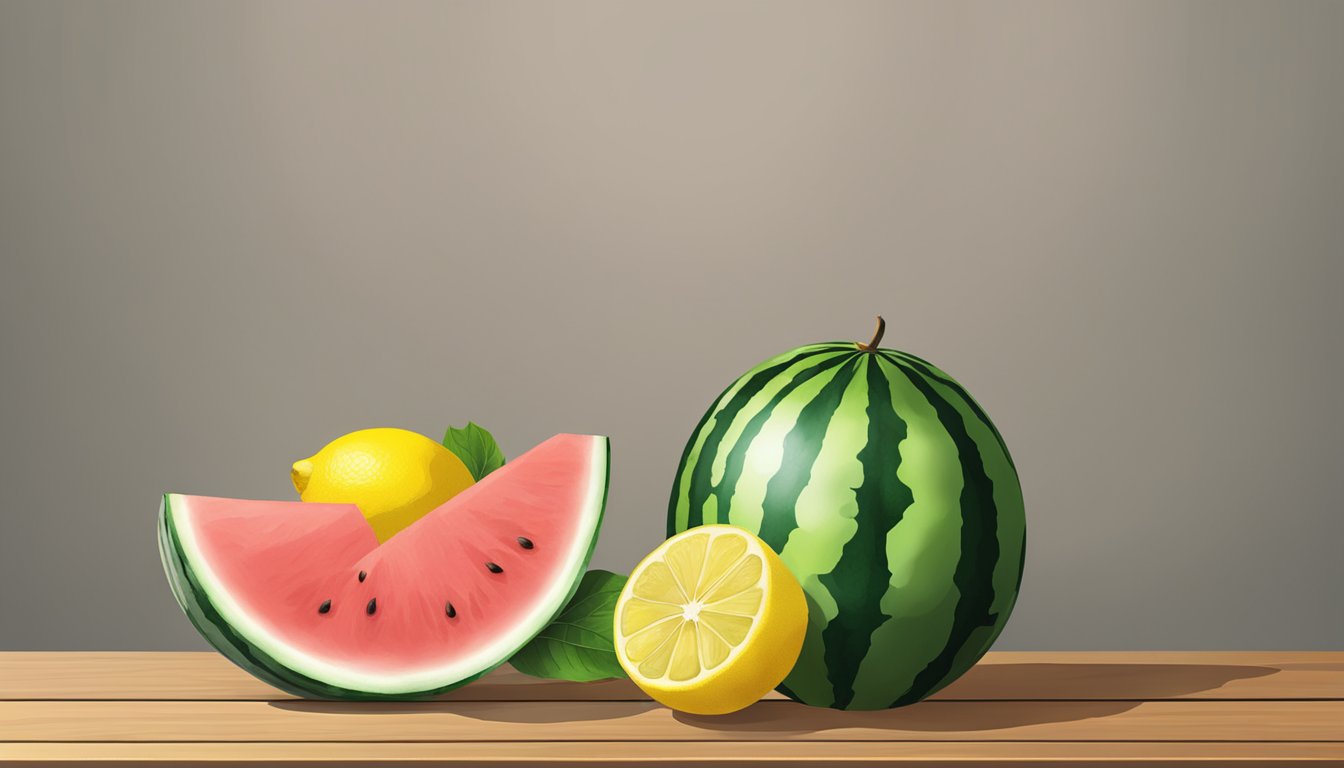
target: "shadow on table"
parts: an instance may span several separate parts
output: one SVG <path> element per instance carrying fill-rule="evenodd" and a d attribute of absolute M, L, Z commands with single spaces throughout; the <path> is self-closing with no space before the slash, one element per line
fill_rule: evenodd
<path fill-rule="evenodd" d="M 556 723 L 571 723 L 622 719 L 663 707 L 649 700 L 627 701 L 455 701 L 442 700 L 371 702 L 357 702 L 322 700 L 278 700 L 267 702 L 268 706 L 281 710 L 316 714 L 367 715 L 413 714 L 443 712 L 481 721 L 537 724 Z"/>
<path fill-rule="evenodd" d="M 1112 716 L 1132 709 L 1146 701 L 1184 697 L 1219 688 L 1234 680 L 1261 677 L 1278 671 L 1271 667 L 1239 665 L 1022 663 L 979 665 L 935 699 L 893 710 L 843 712 L 829 709 L 809 709 L 800 717 L 800 704 L 765 701 L 737 713 L 712 718 L 678 713 L 674 717 L 689 725 L 723 731 L 764 731 L 805 733 L 847 728 L 905 731 L 987 731 Z"/>
<path fill-rule="evenodd" d="M 674 713 L 676 719 L 688 725 L 714 731 L 784 735 L 796 735 L 847 729 L 905 732 L 965 732 L 988 731 L 1106 717 L 1124 712 L 1138 706 L 1139 702 L 1127 701 L 1049 702 L 1045 707 L 1039 702 L 966 702 L 926 701 L 894 710 L 846 711 L 826 709 L 810 709 L 800 713 L 801 705 L 782 702 L 762 702 L 733 714 L 711 717 Z"/>
<path fill-rule="evenodd" d="M 1033 700 L 1148 700 L 1178 697 L 1200 698 L 1197 694 L 1218 689 L 1232 681 L 1267 676 L 1280 670 L 1274 667 L 1224 664 L 1058 663 L 992 663 L 978 665 L 936 696 L 942 700 L 1028 699 Z"/>
<path fill-rule="evenodd" d="M 685 725 L 709 731 L 786 735 L 855 728 L 898 731 L 986 731 L 1111 716 L 1130 710 L 1148 700 L 1187 697 L 1216 689 L 1232 681 L 1274 674 L 1276 668 L 1241 665 L 1020 663 L 979 665 L 933 700 L 894 710 L 848 711 L 806 707 L 791 701 L 766 700 L 731 715 L 700 716 L 677 712 L 672 715 Z M 490 701 L 352 702 L 301 700 L 269 702 L 270 707 L 297 712 L 366 715 L 445 712 L 483 721 L 538 724 L 628 719 L 662 707 L 651 701 Z"/>

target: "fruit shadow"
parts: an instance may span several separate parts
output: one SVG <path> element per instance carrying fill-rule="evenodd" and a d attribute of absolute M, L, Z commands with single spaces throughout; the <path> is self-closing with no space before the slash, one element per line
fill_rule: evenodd
<path fill-rule="evenodd" d="M 684 725 L 707 732 L 727 732 L 780 737 L 846 729 L 917 732 L 979 732 L 1075 721 L 1111 716 L 1127 711 L 1149 700 L 1196 696 L 1234 681 L 1273 674 L 1276 668 L 1247 665 L 1009 663 L 979 665 L 934 699 L 898 709 L 869 711 L 844 711 L 810 707 L 781 699 L 765 700 L 733 714 L 706 717 L 673 711 L 672 717 Z M 267 705 L 282 710 L 319 714 L 376 715 L 441 712 L 481 721 L 523 724 L 551 724 L 637 719 L 663 707 L 644 699 L 547 700 L 546 699 L 473 701 L 443 699 L 409 702 L 357 702 L 306 700 L 270 701 Z"/>
<path fill-rule="evenodd" d="M 703 729 L 785 735 L 858 728 L 873 730 L 940 732 L 945 731 L 970 732 L 989 731 L 1107 717 L 1133 709 L 1148 700 L 1188 697 L 1222 687 L 1228 682 L 1274 674 L 1276 668 L 1240 665 L 1023 663 L 1019 664 L 987 664 L 975 668 L 937 698 L 893 710 L 845 711 L 805 707 L 794 702 L 765 700 L 734 714 L 713 717 L 674 713 L 678 721 Z M 1014 697 L 1014 691 L 1023 691 L 1021 698 Z"/>
<path fill-rule="evenodd" d="M 979 700 L 986 699 L 1011 699 L 1015 691 L 1031 691 L 1031 700 L 1147 700 L 1180 697 L 1200 698 L 1198 694 L 1216 690 L 1233 681 L 1261 677 L 1278 672 L 1279 668 L 1267 666 L 1169 663 L 1156 664 L 1031 662 L 1027 663 L 990 663 L 977 665 L 938 695 L 939 699 Z"/>
<path fill-rule="evenodd" d="M 266 705 L 280 710 L 313 714 L 352 715 L 380 715 L 444 713 L 481 721 L 524 724 L 558 724 L 622 719 L 640 715 L 664 707 L 650 700 L 590 701 L 521 700 L 517 701 L 474 701 L 437 699 L 420 701 L 356 702 L 325 700 L 297 700 L 269 701 Z"/>

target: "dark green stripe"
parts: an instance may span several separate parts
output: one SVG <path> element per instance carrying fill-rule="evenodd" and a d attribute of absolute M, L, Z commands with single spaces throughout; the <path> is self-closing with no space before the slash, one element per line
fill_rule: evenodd
<path fill-rule="evenodd" d="M 894 409 L 890 383 L 875 360 L 863 355 L 869 391 L 868 415 L 868 442 L 857 456 L 864 468 L 863 483 L 855 490 L 859 512 L 855 519 L 857 531 L 845 545 L 840 561 L 831 572 L 820 576 L 819 581 L 828 588 L 838 607 L 838 614 L 822 632 L 825 649 L 824 656 L 833 686 L 835 708 L 845 708 L 853 698 L 859 665 L 869 651 L 873 631 L 887 619 L 879 604 L 889 586 L 889 567 L 886 548 L 886 533 L 898 524 L 913 500 L 910 489 L 896 476 L 900 462 L 899 445 L 907 436 L 907 424 Z"/>
<path fill-rule="evenodd" d="M 846 355 L 837 355 L 800 371 L 771 398 L 769 402 L 748 421 L 742 432 L 730 449 L 725 461 L 724 473 L 718 484 L 711 487 L 709 480 L 715 451 L 703 450 L 694 470 L 690 495 L 690 502 L 694 510 L 699 510 L 710 495 L 717 497 L 717 508 L 720 512 L 720 520 L 728 520 L 726 514 L 744 465 L 746 453 L 777 405 L 799 387 L 814 377 L 845 363 L 853 357 Z M 764 387 L 764 382 L 757 390 Z"/>
<path fill-rule="evenodd" d="M 1022 535 L 1022 544 L 1020 550 L 1016 584 L 1014 590 L 1014 595 L 1019 593 L 1025 566 L 1025 529 Z"/>
<path fill-rule="evenodd" d="M 999 431 L 982 408 L 959 383 L 949 376 L 940 374 L 931 363 L 909 353 L 892 350 L 884 350 L 886 358 L 895 362 L 894 355 L 900 357 L 903 362 L 923 375 L 952 389 L 966 404 L 979 420 L 983 422 L 995 437 L 1010 466 L 1016 471 L 1015 464 Z"/>
<path fill-rule="evenodd" d="M 814 348 L 754 374 L 720 409 L 719 401 L 736 385 L 736 381 L 723 391 L 701 419 L 687 443 L 680 460 L 669 504 L 667 531 L 669 537 L 679 532 L 676 528 L 676 513 L 681 489 L 684 483 L 690 483 L 687 529 L 703 524 L 703 505 L 707 495 L 712 471 L 713 457 L 735 417 L 748 402 L 777 376 L 803 360 L 826 353 L 830 350 Z M 690 455 L 696 444 L 699 435 L 711 417 L 715 417 L 715 424 L 700 450 L 699 457 L 688 479 L 685 474 Z"/>
<path fill-rule="evenodd" d="M 978 629 L 995 625 L 999 615 L 989 612 L 994 600 L 993 573 L 1000 555 L 997 534 L 997 510 L 993 496 L 993 484 L 985 471 L 978 446 L 968 433 L 959 413 L 917 370 L 892 356 L 885 356 L 905 375 L 934 408 L 940 421 L 957 447 L 962 466 L 964 484 L 960 500 L 961 516 L 960 557 L 953 575 L 953 582 L 959 593 L 950 634 L 940 653 L 921 670 L 908 690 L 896 699 L 891 706 L 902 706 L 922 699 L 952 675 L 956 657 Z M 966 666 L 974 663 L 975 659 L 970 659 Z"/>
<path fill-rule="evenodd" d="M 968 432 L 979 446 L 986 472 L 994 484 L 1000 557 L 994 575 L 995 602 L 992 609 L 1001 616 L 994 628 L 979 632 L 962 652 L 964 657 L 979 658 L 989 647 L 1002 629 L 1015 603 L 1023 573 L 1022 561 L 1025 551 L 1025 522 L 1021 490 L 1012 459 L 998 431 L 977 403 L 945 373 L 925 361 L 914 358 L 919 364 L 912 367 L 925 373 L 927 379 L 960 414 Z M 960 659 L 955 666 L 961 669 Z M 900 353 L 905 357 L 916 357 Z"/>
<path fill-rule="evenodd" d="M 687 481 L 685 470 L 690 456 L 697 443 L 697 438 L 709 420 L 716 412 L 719 402 L 736 383 L 735 382 L 727 387 L 701 417 L 687 442 L 682 454 L 677 468 L 669 502 L 667 522 L 667 537 L 669 538 L 680 532 L 677 528 L 678 510 L 681 489 Z M 703 524 L 703 512 L 700 504 L 689 503 L 687 528 Z"/>
<path fill-rule="evenodd" d="M 832 417 L 838 408 L 845 392 L 862 363 L 857 353 L 848 358 L 844 366 L 801 410 L 794 425 L 784 438 L 780 468 L 769 480 L 762 505 L 763 515 L 758 536 L 776 552 L 782 552 L 790 534 L 797 526 L 795 506 L 800 494 L 810 481 L 812 468 L 819 454 Z"/>

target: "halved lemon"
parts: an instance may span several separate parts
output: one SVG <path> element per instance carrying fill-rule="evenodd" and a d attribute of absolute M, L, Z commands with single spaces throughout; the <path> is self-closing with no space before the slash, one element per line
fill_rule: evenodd
<path fill-rule="evenodd" d="M 654 699 L 674 709 L 694 714 L 722 714 L 746 708 L 778 685 L 792 669 L 801 649 L 807 622 L 807 606 L 800 584 L 770 547 L 746 530 L 726 525 L 709 525 L 688 529 L 663 543 L 635 567 L 619 598 L 614 619 L 615 651 L 629 678 Z"/>

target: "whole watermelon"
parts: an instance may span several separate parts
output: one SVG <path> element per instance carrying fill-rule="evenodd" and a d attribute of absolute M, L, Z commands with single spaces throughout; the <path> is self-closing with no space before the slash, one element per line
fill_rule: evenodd
<path fill-rule="evenodd" d="M 836 342 L 804 346 L 762 362 L 728 387 L 709 408 L 686 445 L 670 498 L 668 535 L 702 524 L 729 523 L 754 532 L 778 552 L 802 584 L 809 601 L 809 627 L 799 661 L 778 690 L 806 704 L 844 709 L 882 709 L 917 702 L 955 680 L 985 653 L 1004 627 L 1018 594 L 1024 561 L 1025 517 L 1019 478 L 1004 442 L 984 411 L 955 380 L 928 362 L 907 353 L 878 347 L 884 326 L 879 317 L 878 332 L 870 343 Z"/>

